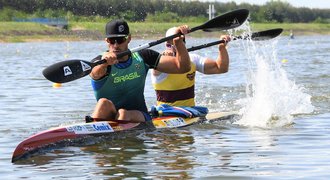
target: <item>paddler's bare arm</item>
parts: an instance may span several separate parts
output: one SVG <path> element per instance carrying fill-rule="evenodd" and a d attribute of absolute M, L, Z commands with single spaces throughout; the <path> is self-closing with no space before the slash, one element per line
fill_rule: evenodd
<path fill-rule="evenodd" d="M 91 78 L 95 80 L 96 80 L 100 79 L 106 75 L 107 71 L 107 67 L 110 65 L 112 65 L 118 63 L 118 61 L 115 53 L 111 52 L 106 52 L 102 57 L 102 59 L 108 60 L 106 61 L 108 62 L 100 65 L 95 66 L 92 70 L 90 74 Z"/>
<path fill-rule="evenodd" d="M 190 69 L 190 60 L 188 52 L 183 41 L 184 36 L 183 35 L 181 36 L 173 39 L 174 45 L 176 46 L 177 52 L 175 57 L 171 56 L 161 56 L 159 63 L 156 69 L 159 71 L 167 73 L 184 73 L 189 71 Z M 181 32 L 182 34 L 186 34 L 190 31 L 187 25 L 183 25 L 183 26 L 178 27 L 178 32 Z"/>
<path fill-rule="evenodd" d="M 219 54 L 216 61 L 213 60 L 209 58 L 206 59 L 204 66 L 204 74 L 217 74 L 224 73 L 228 72 L 229 66 L 229 56 L 226 47 L 227 43 L 231 40 L 229 35 L 224 35 L 220 37 L 221 40 L 225 40 L 225 43 L 221 43 L 219 46 Z"/>

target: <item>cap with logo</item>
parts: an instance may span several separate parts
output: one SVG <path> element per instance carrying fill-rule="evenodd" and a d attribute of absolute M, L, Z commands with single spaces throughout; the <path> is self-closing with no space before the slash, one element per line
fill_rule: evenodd
<path fill-rule="evenodd" d="M 117 19 L 118 20 L 113 20 L 107 23 L 105 28 L 106 36 L 107 38 L 118 37 L 124 37 L 128 35 L 129 33 L 129 27 L 126 21 Z"/>

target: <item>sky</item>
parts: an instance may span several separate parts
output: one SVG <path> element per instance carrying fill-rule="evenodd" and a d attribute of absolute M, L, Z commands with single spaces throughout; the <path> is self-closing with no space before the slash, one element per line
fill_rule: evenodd
<path fill-rule="evenodd" d="M 292 6 L 297 7 L 302 7 L 315 8 L 326 9 L 330 9 L 330 0 L 282 0 L 291 4 Z M 243 2 L 245 2 L 251 4 L 262 5 L 271 0 L 199 0 L 206 2 L 206 1 L 211 2 L 217 1 L 218 2 L 231 2 L 233 1 L 239 4 Z"/>

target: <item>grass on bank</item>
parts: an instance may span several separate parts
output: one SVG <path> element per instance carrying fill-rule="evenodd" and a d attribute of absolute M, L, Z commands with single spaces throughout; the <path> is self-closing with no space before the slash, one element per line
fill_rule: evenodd
<path fill-rule="evenodd" d="M 27 22 L 0 22 L 0 42 L 17 42 L 40 41 L 52 41 L 75 40 L 95 40 L 102 39 L 104 34 L 104 29 L 105 23 L 89 22 L 70 22 L 69 27 L 69 31 L 57 29 L 57 28 L 35 23 Z M 292 29 L 295 35 L 330 35 L 330 24 L 304 23 L 252 23 L 251 28 L 253 32 L 277 28 L 283 28 L 284 30 L 283 35 L 288 35 Z M 132 35 L 136 38 L 153 39 L 163 37 L 167 29 L 171 27 L 180 25 L 182 23 L 162 23 L 140 22 L 130 22 L 129 24 Z M 221 33 L 202 33 L 202 31 L 196 31 L 190 35 L 196 37 L 217 36 Z M 191 27 L 199 26 L 202 23 L 186 23 Z"/>
<path fill-rule="evenodd" d="M 60 41 L 69 37 L 64 34 L 59 33 L 60 30 L 56 28 L 36 23 L 28 22 L 0 22 L 0 42 L 19 42 L 40 41 Z"/>
<path fill-rule="evenodd" d="M 261 31 L 276 28 L 283 28 L 284 30 L 283 35 L 288 35 L 291 29 L 297 35 L 330 35 L 330 24 L 312 23 L 250 23 L 252 31 Z M 132 34 L 138 36 L 143 35 L 141 36 L 154 35 L 159 35 L 163 36 L 167 29 L 171 27 L 180 25 L 183 23 L 165 23 L 143 22 L 131 22 L 129 24 Z M 104 33 L 104 27 L 105 23 L 101 23 L 79 22 L 74 22 L 70 24 L 73 29 L 78 27 L 84 29 L 96 30 L 100 32 Z M 199 26 L 202 23 L 186 23 L 191 27 Z"/>

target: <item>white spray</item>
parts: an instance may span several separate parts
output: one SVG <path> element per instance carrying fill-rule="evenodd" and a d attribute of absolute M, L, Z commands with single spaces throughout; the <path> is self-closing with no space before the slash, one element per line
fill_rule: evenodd
<path fill-rule="evenodd" d="M 247 126 L 266 128 L 279 127 L 293 123 L 293 117 L 292 115 L 300 113 L 311 113 L 314 109 L 311 103 L 311 96 L 303 92 L 304 88 L 300 87 L 290 80 L 289 80 L 285 71 L 281 66 L 276 54 L 276 49 L 278 40 L 279 39 L 256 42 L 248 41 L 242 41 L 248 64 L 247 67 L 246 98 L 238 100 L 237 103 L 241 106 L 240 113 L 242 117 L 236 124 Z"/>

